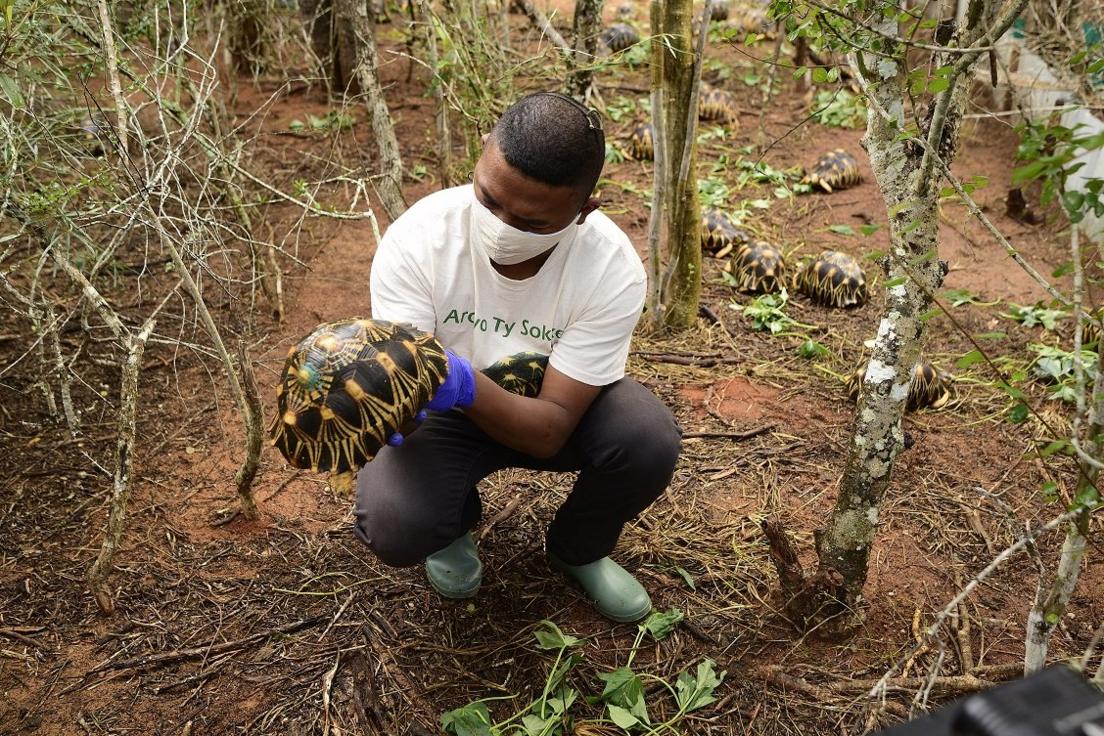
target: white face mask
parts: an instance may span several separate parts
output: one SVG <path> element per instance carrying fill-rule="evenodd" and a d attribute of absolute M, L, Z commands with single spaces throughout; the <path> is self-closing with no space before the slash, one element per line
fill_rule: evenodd
<path fill-rule="evenodd" d="M 526 232 L 513 227 L 505 223 L 475 198 L 473 203 L 471 219 L 471 236 L 474 243 L 494 262 L 501 265 L 515 265 L 534 258 L 546 252 L 561 242 L 568 242 L 573 238 L 578 226 L 575 219 L 565 228 L 557 232 L 544 234 Z"/>

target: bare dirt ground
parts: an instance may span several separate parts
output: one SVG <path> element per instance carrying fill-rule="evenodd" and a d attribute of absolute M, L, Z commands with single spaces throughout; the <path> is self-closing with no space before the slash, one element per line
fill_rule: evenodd
<path fill-rule="evenodd" d="M 597 673 L 622 665 L 637 628 L 605 622 L 543 562 L 543 528 L 570 487 L 570 477 L 505 471 L 483 484 L 485 519 L 477 532 L 487 573 L 478 597 L 458 605 L 437 598 L 418 569 L 396 570 L 379 565 L 350 533 L 350 503 L 311 473 L 289 469 L 275 453 L 266 453 L 255 490 L 263 519 L 215 525 L 222 509 L 234 506 L 232 479 L 241 448 L 240 426 L 216 371 L 188 355 L 150 348 L 144 368 L 139 452 L 125 546 L 116 560 L 117 614 L 101 617 L 82 580 L 100 538 L 109 490 L 113 432 L 112 405 L 89 386 L 84 440 L 68 441 L 60 428 L 44 424 L 31 372 L 8 375 L 0 498 L 0 734 L 436 733 L 440 713 L 486 696 L 501 717 L 539 693 L 551 662 L 533 647 L 533 627 L 546 618 L 586 641 L 573 681 L 587 696 L 601 692 Z M 886 711 L 870 722 L 859 701 L 865 687 L 914 646 L 918 634 L 959 588 L 1022 530 L 1059 512 L 1039 491 L 1049 478 L 1068 496 L 1073 466 L 1028 455 L 1046 431 L 1035 422 L 1013 425 L 1004 416 L 1007 403 L 980 366 L 955 372 L 954 361 L 971 347 L 944 316 L 934 317 L 928 356 L 956 375 L 956 398 L 948 408 L 906 418 L 916 445 L 897 460 L 866 592 L 869 602 L 865 624 L 848 639 L 798 635 L 776 608 L 774 577 L 758 522 L 769 515 L 782 519 L 812 565 L 812 533 L 830 510 L 846 456 L 852 410 L 841 381 L 861 358 L 882 306 L 875 263 L 865 260 L 874 298 L 862 308 L 836 312 L 794 297 L 787 309 L 831 354 L 809 362 L 794 353 L 803 338 L 751 332 L 710 259 L 703 302 L 724 321 L 671 336 L 638 336 L 628 371 L 668 402 L 686 431 L 722 436 L 688 438 L 670 491 L 625 532 L 616 556 L 645 581 L 658 608 L 684 610 L 687 619 L 669 639 L 643 647 L 635 667 L 669 678 L 707 656 L 728 673 L 714 704 L 680 726 L 690 734 L 853 733 L 906 715 L 914 688 L 892 693 Z M 261 314 L 250 348 L 270 413 L 274 380 L 288 345 L 320 322 L 369 312 L 367 283 L 375 241 L 368 223 L 309 218 L 294 252 L 304 265 L 284 262 L 287 316 L 282 325 Z M 1023 653 L 1023 628 L 1036 580 L 1030 561 L 1016 558 L 961 607 L 950 635 L 919 652 L 904 675 L 921 678 L 942 657 L 942 675 L 970 674 L 987 683 L 1013 676 Z M 959 205 L 946 204 L 939 253 L 952 266 L 946 288 L 963 288 L 999 305 L 958 307 L 951 312 L 970 332 L 1006 332 L 993 351 L 1026 363 L 1026 344 L 1064 339 L 1003 317 L 1008 301 L 1028 305 L 1044 296 Z M 338 149 L 373 169 L 374 144 L 363 112 L 352 130 L 309 139 L 287 135 L 290 121 L 332 109 L 319 88 L 290 90 L 241 79 L 235 112 L 266 141 L 252 162 L 280 187 L 326 178 L 328 156 Z M 886 221 L 870 169 L 862 186 L 835 194 L 774 200 L 770 185 L 735 190 L 736 166 L 713 174 L 733 186 L 732 202 L 764 198 L 773 202 L 746 223 L 792 259 L 830 247 L 861 256 L 886 247 L 884 227 L 864 238 L 858 226 Z M 967 122 L 956 170 L 990 179 L 977 198 L 1005 233 L 1047 274 L 1068 259 L 1059 225 L 1024 226 L 1003 216 L 1017 136 L 1001 121 Z M 788 132 L 809 108 L 785 75 L 764 116 L 765 161 L 777 169 L 810 164 L 821 151 L 840 146 L 859 153 L 860 131 L 806 124 Z M 763 91 L 743 79 L 771 49 L 738 50 L 721 45 L 708 52 L 732 73 L 710 80 L 736 94 L 742 108 L 738 128 L 702 148 L 702 173 L 723 154 L 732 162 L 753 157 Z M 407 82 L 407 61 L 384 53 L 388 94 L 408 169 L 432 161 L 432 108 L 421 69 Z M 631 160 L 608 165 L 601 191 L 607 212 L 643 247 L 650 168 Z M 1066 621 L 1054 636 L 1054 659 L 1080 654 L 1104 613 L 1104 575 L 1094 546 Z M 639 70 L 600 81 L 603 101 L 646 98 L 646 74 Z M 300 213 L 277 204 L 267 211 L 277 240 Z M 642 111 L 608 125 L 608 140 L 622 143 Z M 430 175 L 405 187 L 409 202 L 437 188 Z M 1031 391 L 1044 416 L 1060 419 L 1061 409 Z M 344 204 L 352 195 L 336 185 L 318 195 Z M 1059 540 L 1050 536 L 1039 548 L 1052 564 Z M 957 696 L 962 689 L 936 685 L 933 701 Z M 978 490 L 999 495 L 1015 519 Z M 722 434 L 765 429 L 743 441 Z M 16 334 L 23 327 L 8 319 L 0 333 Z M 851 225 L 856 235 L 837 235 L 832 225 Z M 13 359 L 19 345 L 3 341 L 0 346 Z"/>

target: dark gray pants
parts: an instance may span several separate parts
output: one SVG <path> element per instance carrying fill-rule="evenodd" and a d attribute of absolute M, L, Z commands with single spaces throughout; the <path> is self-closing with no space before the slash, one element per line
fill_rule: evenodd
<path fill-rule="evenodd" d="M 429 417 L 399 448 L 385 447 L 358 474 L 355 533 L 383 563 L 393 566 L 412 566 L 474 528 L 482 515 L 476 484 L 494 471 L 514 467 L 546 471 L 580 471 L 574 487 L 547 530 L 547 550 L 569 565 L 584 565 L 611 554 L 624 526 L 657 498 L 669 484 L 680 449 L 680 432 L 670 412 L 656 396 L 632 379 L 625 378 L 602 389 L 561 451 L 550 459 L 537 459 L 495 442 L 459 410 Z"/>

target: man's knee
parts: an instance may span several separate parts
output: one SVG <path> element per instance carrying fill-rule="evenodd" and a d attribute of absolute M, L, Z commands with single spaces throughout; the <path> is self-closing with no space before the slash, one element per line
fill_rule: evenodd
<path fill-rule="evenodd" d="M 354 532 L 381 562 L 391 567 L 407 567 L 415 565 L 444 545 L 438 544 L 439 530 L 439 520 L 432 509 L 426 509 L 410 503 L 400 489 L 387 489 L 371 486 L 363 479 L 358 485 Z"/>
<path fill-rule="evenodd" d="M 672 474 L 681 450 L 681 431 L 669 410 L 660 399 L 637 383 L 627 394 L 626 400 L 619 402 L 615 417 L 611 417 L 605 428 L 603 442 L 607 447 L 604 460 L 611 465 L 618 465 L 643 478 L 662 480 L 664 486 Z"/>
<path fill-rule="evenodd" d="M 353 530 L 356 535 L 383 564 L 392 567 L 409 567 L 417 564 L 435 550 L 427 547 L 426 542 L 431 536 L 423 525 L 412 524 L 407 520 L 381 517 L 375 514 L 363 513 L 358 509 L 356 522 Z"/>

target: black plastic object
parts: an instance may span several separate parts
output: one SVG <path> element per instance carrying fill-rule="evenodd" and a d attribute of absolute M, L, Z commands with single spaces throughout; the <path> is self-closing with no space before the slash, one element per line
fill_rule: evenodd
<path fill-rule="evenodd" d="M 883 736 L 1024 736 L 1104 736 L 1104 695 L 1073 670 L 1065 666 L 1055 666 L 1033 675 L 960 700 L 922 718 L 879 732 Z"/>

